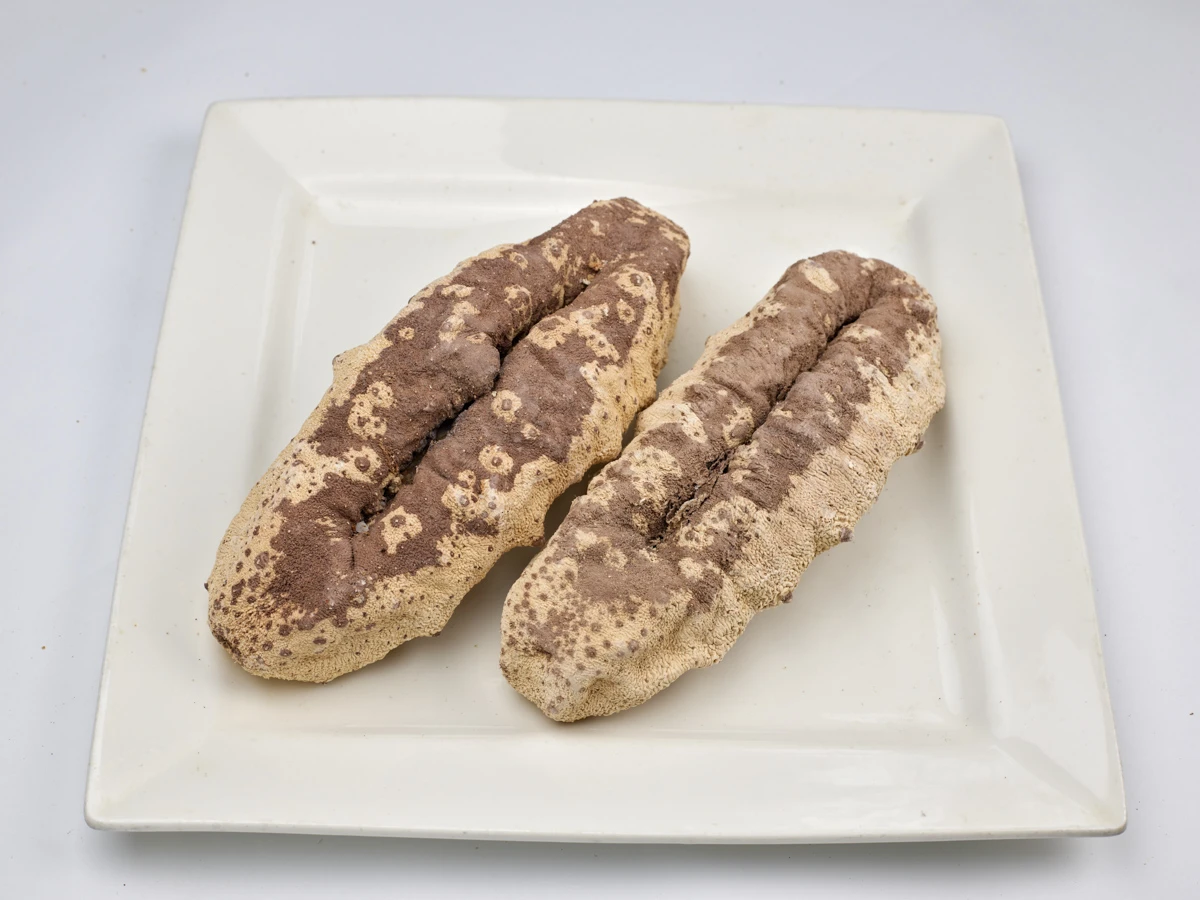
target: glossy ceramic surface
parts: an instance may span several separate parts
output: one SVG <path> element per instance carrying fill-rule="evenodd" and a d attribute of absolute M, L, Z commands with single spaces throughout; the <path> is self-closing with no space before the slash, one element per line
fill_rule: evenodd
<path fill-rule="evenodd" d="M 576 840 L 691 841 L 851 841 L 1115 833 L 1125 824 L 1122 782 L 1063 422 L 1014 158 L 1003 123 L 995 118 L 880 111 L 591 102 L 390 99 L 253 102 L 215 105 L 205 123 L 162 328 L 114 600 L 87 795 L 89 823 L 121 829 L 225 829 Z M 324 686 L 266 682 L 238 670 L 207 632 L 204 583 L 220 536 L 247 491 L 328 386 L 333 355 L 372 336 L 417 289 L 484 247 L 533 235 L 596 197 L 630 195 L 679 221 L 694 241 L 664 386 L 697 359 L 706 336 L 743 314 L 794 259 L 837 247 L 884 258 L 915 273 L 939 303 L 949 398 L 919 454 L 901 461 L 852 541 L 816 560 L 788 605 L 760 614 L 720 666 L 690 674 L 641 708 L 567 727 L 549 721 L 508 687 L 497 669 L 499 616 L 506 589 L 533 551 L 512 552 L 466 600 L 442 636 L 409 643 L 378 664 Z"/>

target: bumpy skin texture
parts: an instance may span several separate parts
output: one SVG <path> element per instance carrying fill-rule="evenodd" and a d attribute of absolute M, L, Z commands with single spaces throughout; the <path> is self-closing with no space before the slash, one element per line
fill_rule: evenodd
<path fill-rule="evenodd" d="M 334 384 L 297 434 L 256 484 L 223 538 L 209 582 L 209 623 L 214 636 L 247 671 L 266 677 L 323 682 L 373 662 L 407 639 L 439 633 L 462 598 L 508 548 L 540 541 L 545 512 L 555 498 L 595 463 L 615 458 L 632 417 L 652 399 L 678 315 L 677 289 L 689 250 L 686 234 L 670 221 L 629 199 L 596 202 L 535 239 L 483 252 L 420 292 L 373 340 L 334 359 Z"/>
<path fill-rule="evenodd" d="M 562 721 L 611 714 L 643 702 L 689 670 L 719 662 L 757 611 L 785 602 L 815 555 L 850 537 L 852 527 L 876 499 L 893 462 L 919 447 L 923 433 L 945 400 L 934 302 L 911 277 L 887 263 L 833 251 L 795 264 L 749 314 L 708 341 L 702 358 L 641 414 L 633 442 L 593 480 L 542 552 L 530 563 L 507 597 L 502 620 L 501 668 L 511 685 L 551 717 Z"/>

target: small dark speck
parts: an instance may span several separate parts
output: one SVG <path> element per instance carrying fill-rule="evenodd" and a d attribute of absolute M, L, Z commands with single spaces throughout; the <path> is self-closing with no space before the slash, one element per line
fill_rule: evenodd
<path fill-rule="evenodd" d="M 247 71 L 248 72 L 244 72 L 244 77 L 247 77 L 247 79 L 250 75 L 251 74 Z"/>
<path fill-rule="evenodd" d="M 41 648 L 43 650 L 45 650 L 46 649 L 46 645 L 42 645 Z"/>
<path fill-rule="evenodd" d="M 145 67 L 141 67 L 140 72 L 143 74 L 147 73 L 147 68 Z"/>
<path fill-rule="evenodd" d="M 313 240 L 311 240 L 311 244 L 314 245 L 316 245 L 316 243 L 315 239 Z"/>

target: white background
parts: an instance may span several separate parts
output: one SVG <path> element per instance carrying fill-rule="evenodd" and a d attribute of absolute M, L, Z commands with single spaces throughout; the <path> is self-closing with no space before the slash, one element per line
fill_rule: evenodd
<path fill-rule="evenodd" d="M 657 896 L 1194 897 L 1200 893 L 1200 614 L 1195 450 L 1200 379 L 1200 175 L 1200 6 L 1194 3 L 772 4 L 500 3 L 457 9 L 426 3 L 6 3 L 0 13 L 0 604 L 0 897 L 49 896 L 407 896 Z M 930 845 L 740 848 L 531 845 L 245 835 L 129 835 L 91 832 L 81 818 L 84 778 L 116 560 L 157 331 L 200 123 L 210 101 L 240 97 L 407 94 L 642 98 L 896 107 L 998 114 L 1008 120 L 1020 165 L 1065 405 L 1128 792 L 1129 830 L 1109 839 Z"/>

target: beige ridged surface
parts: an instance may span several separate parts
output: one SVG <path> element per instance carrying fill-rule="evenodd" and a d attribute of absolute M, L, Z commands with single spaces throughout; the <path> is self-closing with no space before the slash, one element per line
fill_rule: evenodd
<path fill-rule="evenodd" d="M 531 562 L 507 596 L 502 622 L 501 667 L 510 684 L 551 717 L 562 721 L 611 714 L 643 702 L 689 670 L 719 661 L 758 611 L 786 601 L 815 554 L 851 537 L 853 526 L 875 500 L 894 461 L 916 449 L 944 397 L 935 306 L 928 295 L 909 275 L 885 263 L 838 251 L 796 263 L 749 314 L 710 340 L 700 360 L 640 415 L 634 440 L 592 482 L 543 551 Z"/>
<path fill-rule="evenodd" d="M 373 340 L 336 358 L 333 385 L 301 429 L 255 486 L 223 538 L 209 582 L 209 622 L 214 635 L 244 669 L 260 676 L 323 682 L 377 660 L 406 640 L 439 632 L 462 598 L 508 548 L 538 541 L 546 510 L 555 498 L 596 463 L 614 458 L 636 412 L 652 400 L 678 314 L 677 289 L 689 250 L 686 236 L 675 224 L 630 199 L 596 202 L 535 239 L 483 252 L 419 293 Z"/>

